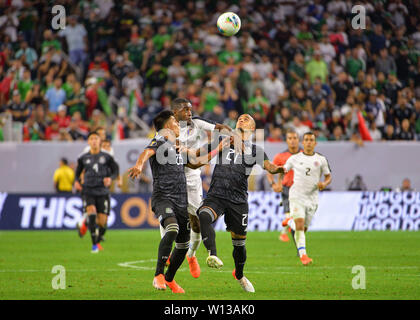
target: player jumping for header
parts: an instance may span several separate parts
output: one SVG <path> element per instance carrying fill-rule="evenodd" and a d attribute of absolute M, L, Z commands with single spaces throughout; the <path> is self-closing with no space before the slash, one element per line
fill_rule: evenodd
<path fill-rule="evenodd" d="M 185 166 L 195 169 L 207 163 L 222 150 L 223 146 L 228 146 L 230 138 L 224 139 L 216 149 L 204 156 L 196 157 L 188 153 L 188 149 L 176 146 L 176 140 L 180 132 L 179 124 L 170 110 L 165 110 L 158 114 L 153 121 L 157 134 L 138 159 L 135 166 L 128 170 L 131 178 L 139 177 L 147 160 L 149 160 L 153 176 L 152 209 L 165 231 L 159 245 L 156 269 L 153 285 L 157 290 L 165 290 L 167 285 L 175 293 L 184 293 L 185 291 L 175 282 L 174 277 L 176 272 L 184 260 L 189 247 L 190 233 L 188 226 L 187 180 L 184 171 Z M 164 268 L 172 248 L 173 242 L 175 242 L 175 248 L 171 255 L 171 262 L 165 275 Z"/>
<path fill-rule="evenodd" d="M 316 136 L 311 132 L 306 132 L 303 137 L 303 151 L 293 155 L 288 159 L 283 167 L 285 172 L 293 170 L 294 174 L 293 184 L 290 189 L 289 195 L 290 209 L 290 217 L 287 221 L 288 225 L 295 230 L 294 236 L 300 258 L 303 265 L 307 265 L 312 263 L 312 259 L 307 256 L 305 234 L 318 207 L 318 190 L 323 191 L 332 181 L 331 172 L 328 161 L 326 157 L 314 151 L 316 144 Z M 321 182 L 322 175 L 326 178 Z"/>
<path fill-rule="evenodd" d="M 215 232 L 211 224 L 219 217 L 224 214 L 227 228 L 231 233 L 233 248 L 233 255 L 235 266 L 233 273 L 234 278 L 237 279 L 242 288 L 248 292 L 255 292 L 253 285 L 243 274 L 244 267 L 246 259 L 246 249 L 245 244 L 246 240 L 248 216 L 248 178 L 254 165 L 258 164 L 263 168 L 273 174 L 279 173 L 283 169 L 270 162 L 263 149 L 251 142 L 251 138 L 256 128 L 254 119 L 249 114 L 244 114 L 239 117 L 236 126 L 236 131 L 239 137 L 239 142 L 236 138 L 235 144 L 243 145 L 243 148 L 238 148 L 232 143 L 227 153 L 219 155 L 213 174 L 209 191 L 207 196 L 202 205 L 198 211 L 203 242 L 210 254 L 206 261 L 209 267 L 218 268 L 222 267 L 223 263 L 217 256 L 215 237 Z"/>

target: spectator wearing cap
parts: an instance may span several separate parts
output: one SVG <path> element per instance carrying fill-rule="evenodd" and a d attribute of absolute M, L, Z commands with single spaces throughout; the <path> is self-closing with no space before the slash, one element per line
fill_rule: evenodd
<path fill-rule="evenodd" d="M 48 89 L 45 94 L 45 98 L 48 102 L 49 108 L 49 112 L 54 113 L 58 112 L 58 106 L 59 106 L 65 102 L 66 98 L 66 94 L 63 88 L 62 87 L 62 82 L 61 78 L 56 78 L 54 81 L 54 86 Z"/>
<path fill-rule="evenodd" d="M 18 90 L 14 90 L 12 100 L 7 109 L 9 113 L 11 113 L 13 121 L 24 123 L 27 120 L 30 114 L 31 109 L 29 105 L 26 102 L 22 101 Z"/>
<path fill-rule="evenodd" d="M 58 123 L 59 129 L 63 128 L 67 128 L 69 126 L 71 118 L 67 114 L 67 109 L 66 105 L 63 104 L 59 106 L 57 110 L 58 110 L 57 114 L 54 116 L 53 121 L 57 123 Z"/>
<path fill-rule="evenodd" d="M 55 170 L 53 178 L 55 190 L 59 193 L 71 193 L 75 177 L 75 175 L 73 169 L 68 166 L 68 162 L 66 158 L 62 158 L 59 164 L 59 168 Z"/>

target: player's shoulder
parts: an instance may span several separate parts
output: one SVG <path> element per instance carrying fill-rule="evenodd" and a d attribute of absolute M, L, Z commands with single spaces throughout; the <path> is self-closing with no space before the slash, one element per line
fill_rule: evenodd
<path fill-rule="evenodd" d="M 318 156 L 317 157 L 327 160 L 325 161 L 328 161 L 326 156 L 318 152 L 316 152 L 314 153 Z"/>
<path fill-rule="evenodd" d="M 86 147 L 78 156 L 77 158 L 80 159 L 84 158 L 90 154 L 90 147 L 86 152 Z"/>
<path fill-rule="evenodd" d="M 192 116 L 192 121 L 195 125 L 200 127 L 203 123 L 204 124 L 216 125 L 217 123 L 211 120 L 203 118 L 198 116 L 194 116 L 193 118 Z"/>
<path fill-rule="evenodd" d="M 146 148 L 154 148 L 166 142 L 165 138 L 162 136 L 158 134 L 156 134 L 151 140 L 149 143 Z"/>

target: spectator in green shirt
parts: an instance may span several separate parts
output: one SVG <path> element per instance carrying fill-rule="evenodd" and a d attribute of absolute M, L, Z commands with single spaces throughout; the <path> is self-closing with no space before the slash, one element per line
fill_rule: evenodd
<path fill-rule="evenodd" d="M 236 51 L 235 50 L 233 45 L 231 41 L 227 41 L 225 50 L 222 51 L 218 54 L 219 60 L 225 64 L 227 64 L 231 57 L 232 59 L 233 57 L 235 65 L 236 64 L 238 63 L 242 60 L 242 56 L 240 52 Z"/>
<path fill-rule="evenodd" d="M 61 49 L 61 43 L 57 40 L 55 39 L 53 34 L 51 30 L 48 29 L 44 31 L 44 40 L 41 45 L 41 50 L 42 54 L 45 54 L 49 49 L 51 47 L 55 48 L 58 51 L 62 50 Z"/>
<path fill-rule="evenodd" d="M 321 55 L 319 50 L 315 50 L 314 53 L 313 57 L 306 65 L 305 69 L 308 75 L 309 79 L 309 80 L 312 84 L 316 78 L 316 77 L 320 77 L 323 84 L 327 81 L 328 73 L 328 68 L 326 63 L 323 59 L 322 61 Z"/>
<path fill-rule="evenodd" d="M 214 81 L 210 80 L 208 82 L 207 80 L 205 87 L 202 92 L 201 99 L 200 98 L 201 101 L 199 111 L 200 114 L 205 113 L 203 112 L 209 113 L 213 112 L 214 107 L 220 103 L 221 95 L 220 89 L 218 85 Z"/>
<path fill-rule="evenodd" d="M 346 71 L 351 75 L 353 79 L 357 79 L 357 75 L 360 70 L 365 70 L 365 64 L 362 59 L 361 60 L 358 56 L 359 51 L 358 48 L 354 48 L 351 52 L 351 56 L 347 59 L 346 66 Z"/>
<path fill-rule="evenodd" d="M 171 37 L 168 33 L 167 27 L 165 25 L 161 25 L 158 30 L 158 34 L 155 35 L 152 39 L 155 49 L 158 51 L 162 50 L 164 42 L 170 40 L 171 38 Z"/>
<path fill-rule="evenodd" d="M 288 70 L 289 74 L 290 84 L 292 86 L 294 83 L 299 82 L 303 82 L 305 78 L 305 70 L 304 57 L 301 53 L 297 53 L 294 57 L 294 60 L 290 65 Z"/>
<path fill-rule="evenodd" d="M 202 77 L 204 74 L 204 70 L 203 66 L 198 57 L 198 54 L 194 53 L 192 53 L 187 64 L 185 66 L 189 80 L 191 83 L 195 80 Z"/>
<path fill-rule="evenodd" d="M 17 87 L 18 85 L 18 90 L 22 101 L 25 101 L 26 96 L 28 92 L 33 86 L 33 82 L 31 79 L 31 73 L 29 70 L 25 69 L 22 80 L 19 81 Z"/>

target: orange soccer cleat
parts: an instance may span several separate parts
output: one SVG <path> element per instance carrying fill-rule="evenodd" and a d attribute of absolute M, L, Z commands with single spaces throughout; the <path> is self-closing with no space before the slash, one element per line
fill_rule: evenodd
<path fill-rule="evenodd" d="M 289 221 L 291 218 L 292 217 L 289 217 L 285 219 L 282 221 L 282 226 L 285 227 L 287 226 Z"/>
<path fill-rule="evenodd" d="M 86 233 L 88 229 L 86 223 L 86 219 L 85 219 L 82 221 L 77 223 L 77 227 L 79 236 L 80 237 L 82 238 Z"/>
<path fill-rule="evenodd" d="M 97 247 L 101 252 L 103 249 L 103 247 L 99 244 L 101 243 L 97 243 Z"/>
<path fill-rule="evenodd" d="M 163 274 L 158 274 L 160 275 L 155 276 L 153 280 L 153 286 L 158 290 L 165 290 L 166 288 L 166 282 Z"/>
<path fill-rule="evenodd" d="M 178 285 L 175 281 L 176 280 L 174 280 L 170 282 L 169 282 L 165 280 L 166 285 L 171 289 L 173 293 L 185 293 L 184 289 Z"/>
<path fill-rule="evenodd" d="M 305 254 L 303 254 L 300 258 L 301 261 L 303 265 L 308 265 L 312 263 L 314 261 Z"/>
<path fill-rule="evenodd" d="M 279 237 L 279 241 L 280 240 L 284 242 L 289 242 L 290 239 L 289 238 L 287 234 L 285 233 L 281 233 Z"/>
<path fill-rule="evenodd" d="M 200 267 L 198 263 L 197 258 L 194 256 L 190 258 L 189 259 L 188 255 L 186 256 L 189 266 L 190 272 L 192 276 L 192 277 L 197 278 L 199 277 L 201 272 Z"/>

